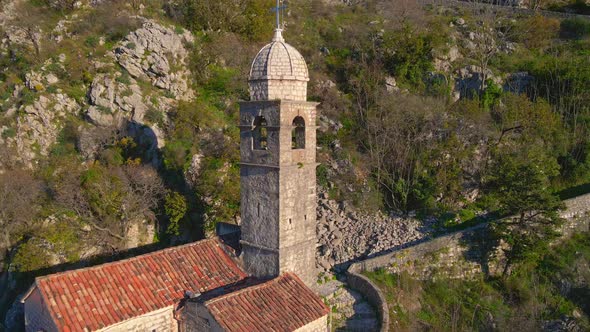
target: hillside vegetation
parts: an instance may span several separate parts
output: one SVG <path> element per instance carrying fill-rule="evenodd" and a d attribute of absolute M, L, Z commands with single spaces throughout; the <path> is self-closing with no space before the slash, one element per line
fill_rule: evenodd
<path fill-rule="evenodd" d="M 407 275 L 393 275 L 383 271 L 367 273 L 387 295 L 387 300 L 390 307 L 391 331 L 473 331 L 510 330 L 533 331 L 581 331 L 590 329 L 590 234 L 579 235 L 556 247 L 536 260 L 531 260 L 515 269 L 510 277 L 504 278 L 487 278 L 483 275 L 477 276 L 472 280 L 467 281 L 439 278 L 435 280 L 421 281 L 415 280 Z"/>
<path fill-rule="evenodd" d="M 237 125 L 238 101 L 249 99 L 247 79 L 251 60 L 273 34 L 273 0 L 187 0 L 79 1 L 57 0 L 0 0 L 0 156 L 0 313 L 8 307 L 16 295 L 30 284 L 31 277 L 58 269 L 99 262 L 138 247 L 148 250 L 211 236 L 218 222 L 239 222 L 239 131 Z M 556 211 L 560 206 L 556 192 L 590 182 L 590 20 L 582 18 L 559 19 L 541 16 L 521 16 L 488 8 L 474 11 L 460 6 L 422 6 L 413 1 L 361 1 L 349 5 L 335 1 L 302 0 L 289 3 L 284 36 L 305 56 L 311 73 L 309 99 L 320 102 L 317 181 L 321 193 L 364 211 L 436 218 L 436 227 L 442 230 L 500 215 L 519 214 L 518 236 L 505 237 L 514 244 L 538 243 L 539 237 L 528 238 L 530 220 L 557 224 Z M 526 259 L 524 252 L 514 251 L 514 261 Z"/>

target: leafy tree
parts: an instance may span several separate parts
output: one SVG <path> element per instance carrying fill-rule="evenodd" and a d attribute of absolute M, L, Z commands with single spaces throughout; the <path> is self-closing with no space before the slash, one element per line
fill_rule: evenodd
<path fill-rule="evenodd" d="M 385 67 L 390 74 L 400 79 L 402 83 L 407 82 L 410 86 L 415 87 L 422 91 L 425 87 L 424 82 L 427 73 L 433 71 L 434 67 L 432 61 L 433 40 L 431 35 L 417 32 L 407 25 L 401 32 L 394 34 L 389 34 L 384 37 L 383 51 L 385 55 L 384 60 Z"/>
<path fill-rule="evenodd" d="M 236 1 L 230 0 L 210 1 L 188 0 L 183 0 L 176 3 L 167 4 L 166 7 L 168 15 L 180 21 L 189 29 L 193 31 L 229 31 L 242 34 L 252 39 L 258 40 L 267 35 L 269 31 L 272 31 L 272 13 L 270 9 L 273 5 L 273 1 L 269 0 L 260 1 L 258 0 L 242 0 Z"/>
<path fill-rule="evenodd" d="M 187 211 L 187 203 L 185 198 L 180 193 L 176 192 L 171 192 L 166 195 L 165 200 L 164 206 L 166 214 L 170 222 L 167 228 L 166 233 L 170 235 L 180 235 L 180 222 L 185 215 Z"/>
<path fill-rule="evenodd" d="M 52 185 L 52 189 L 55 193 L 56 202 L 66 210 L 73 211 L 87 224 L 104 235 L 106 242 L 116 249 L 125 240 L 130 223 L 139 219 L 155 219 L 154 211 L 158 209 L 164 190 L 162 181 L 155 170 L 149 166 L 133 165 L 126 165 L 119 167 L 106 167 L 96 163 L 86 170 L 59 170 L 61 178 Z"/>
<path fill-rule="evenodd" d="M 508 94 L 504 96 L 499 104 L 495 106 L 492 112 L 497 125 L 499 137 L 492 149 L 492 162 L 486 182 L 486 189 L 500 214 L 515 216 L 495 226 L 496 235 L 510 247 L 505 251 L 506 257 L 504 276 L 513 264 L 529 259 L 542 252 L 555 235 L 555 227 L 560 221 L 558 214 L 561 205 L 557 196 L 552 193 L 551 181 L 560 174 L 557 158 L 563 146 L 561 121 L 557 115 L 551 112 L 549 105 L 541 100 L 534 102 L 521 95 Z"/>
<path fill-rule="evenodd" d="M 490 110 L 491 107 L 497 104 L 501 97 L 503 92 L 502 87 L 494 83 L 492 80 L 488 79 L 486 83 L 487 86 L 483 92 L 481 97 L 482 107 L 486 110 Z"/>
<path fill-rule="evenodd" d="M 501 155 L 499 159 L 495 164 L 488 183 L 489 188 L 497 202 L 499 208 L 504 214 L 515 215 L 508 220 L 500 222 L 495 229 L 496 235 L 507 243 L 509 247 L 505 252 L 506 258 L 503 275 L 506 275 L 513 264 L 531 259 L 543 253 L 552 239 L 556 237 L 555 228 L 560 222 L 558 211 L 561 207 L 560 199 L 551 192 L 550 182 L 551 178 L 559 174 L 559 167 L 555 159 L 547 156 L 537 150 L 521 155 L 509 154 Z"/>

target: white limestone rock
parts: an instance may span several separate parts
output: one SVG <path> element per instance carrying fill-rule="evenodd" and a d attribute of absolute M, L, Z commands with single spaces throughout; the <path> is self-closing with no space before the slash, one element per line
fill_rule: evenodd
<path fill-rule="evenodd" d="M 191 74 L 186 68 L 188 61 L 188 52 L 184 45 L 195 42 L 193 36 L 184 29 L 182 35 L 171 29 L 158 24 L 152 21 L 147 21 L 141 28 L 129 34 L 119 45 L 115 50 L 115 56 L 120 65 L 128 71 L 131 76 L 138 79 L 147 79 L 156 87 L 170 91 L 178 100 L 189 100 L 195 96 L 189 85 L 188 78 Z"/>
<path fill-rule="evenodd" d="M 56 141 L 59 134 L 63 126 L 63 119 L 69 114 L 74 114 L 80 110 L 80 106 L 72 99 L 66 95 L 60 93 L 49 95 L 41 95 L 32 105 L 28 105 L 22 108 L 22 114 L 17 118 L 16 131 L 16 136 L 11 143 L 15 144 L 18 155 L 18 158 L 31 168 L 35 159 L 40 156 L 47 156 L 50 148 Z"/>
<path fill-rule="evenodd" d="M 387 76 L 385 79 L 386 88 L 387 92 L 391 93 L 399 91 L 401 89 L 397 86 L 397 82 L 395 78 L 391 76 Z"/>
<path fill-rule="evenodd" d="M 97 106 L 90 106 L 86 114 L 91 123 L 98 126 L 106 127 L 116 125 L 117 122 L 119 122 L 117 117 L 116 117 L 109 111 L 101 108 Z"/>
<path fill-rule="evenodd" d="M 202 161 L 204 157 L 202 154 L 195 154 L 192 158 L 190 165 L 186 171 L 185 172 L 185 178 L 187 182 L 190 186 L 195 187 L 201 173 L 201 167 Z"/>

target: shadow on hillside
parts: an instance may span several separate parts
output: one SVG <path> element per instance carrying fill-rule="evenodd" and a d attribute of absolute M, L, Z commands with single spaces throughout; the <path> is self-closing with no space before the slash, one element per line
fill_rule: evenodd
<path fill-rule="evenodd" d="M 156 243 L 135 248 L 121 251 L 115 253 L 98 255 L 94 256 L 74 262 L 60 264 L 50 267 L 33 270 L 24 272 L 4 271 L 0 278 L 8 278 L 17 281 L 17 287 L 13 289 L 7 289 L 9 299 L 1 309 L 0 315 L 2 319 L 0 322 L 0 331 L 8 330 L 4 326 L 6 316 L 11 308 L 14 301 L 31 287 L 36 277 L 83 268 L 89 267 L 133 257 L 140 255 L 150 253 L 167 247 L 160 243 Z M 24 331 L 24 318 L 21 311 L 14 318 L 17 325 L 22 327 Z M 9 331 L 20 331 L 17 329 L 13 328 Z"/>
<path fill-rule="evenodd" d="M 558 196 L 563 200 L 574 198 L 578 196 L 584 195 L 590 193 L 590 183 L 586 183 L 586 184 L 579 185 L 574 187 L 568 188 L 557 193 Z"/>
<path fill-rule="evenodd" d="M 426 242 L 432 239 L 431 237 L 426 237 L 424 238 L 408 242 L 401 245 L 395 246 L 385 250 L 376 253 L 370 254 L 366 253 L 364 254 L 344 262 L 339 263 L 334 265 L 333 270 L 337 273 L 343 273 L 353 264 L 357 262 L 377 257 L 389 254 L 390 253 L 410 247 Z"/>
<path fill-rule="evenodd" d="M 0 270 L 0 331 L 8 330 L 4 326 L 6 317 L 18 296 L 27 291 L 36 277 L 88 267 L 133 257 L 204 238 L 204 231 L 202 225 L 203 208 L 196 195 L 190 193 L 190 189 L 183 177 L 165 170 L 162 166 L 162 152 L 159 148 L 158 136 L 150 126 L 128 119 L 116 127 L 96 127 L 94 131 L 85 131 L 84 141 L 80 141 L 82 136 L 78 137 L 77 148 L 81 149 L 80 145 L 95 146 L 103 146 L 114 139 L 120 139 L 124 137 L 132 137 L 137 144 L 130 153 L 129 158 L 140 158 L 142 163 L 157 170 L 159 175 L 165 182 L 167 187 L 184 193 L 191 208 L 187 213 L 191 227 L 185 229 L 183 236 L 170 238 L 165 233 L 167 222 L 164 218 L 156 218 L 156 231 L 160 242 L 139 247 L 115 252 L 101 254 L 74 262 L 61 264 L 45 268 L 23 272 L 4 270 Z M 23 317 L 17 317 L 18 321 L 24 323 Z M 10 268 L 9 263 L 6 268 Z"/>
<path fill-rule="evenodd" d="M 470 230 L 466 230 L 461 236 L 459 240 L 460 246 L 464 248 L 463 257 L 466 262 L 475 263 L 481 267 L 481 271 L 486 277 L 490 276 L 491 269 L 490 264 L 497 249 L 500 243 L 499 239 L 493 232 L 493 224 L 489 223 Z"/>

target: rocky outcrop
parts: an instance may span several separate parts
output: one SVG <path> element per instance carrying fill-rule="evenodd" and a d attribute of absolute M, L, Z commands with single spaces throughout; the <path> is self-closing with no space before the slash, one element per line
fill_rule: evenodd
<path fill-rule="evenodd" d="M 201 154 L 195 154 L 192 158 L 191 162 L 184 174 L 186 180 L 189 185 L 194 188 L 197 184 L 201 173 L 201 167 L 204 156 Z"/>
<path fill-rule="evenodd" d="M 91 105 L 87 112 L 87 116 L 92 123 L 98 126 L 121 126 L 124 119 L 129 119 L 136 122 L 142 122 L 146 111 L 148 107 L 144 101 L 141 89 L 135 80 L 129 78 L 127 84 L 123 82 L 121 72 L 115 77 L 108 75 L 98 75 L 93 81 L 89 93 L 89 100 Z"/>
<path fill-rule="evenodd" d="M 161 148 L 166 144 L 162 126 L 168 121 L 167 113 L 178 100 L 189 100 L 195 96 L 189 84 L 190 72 L 185 68 L 188 61 L 188 52 L 185 46 L 193 42 L 192 34 L 184 30 L 180 33 L 148 20 L 140 29 L 132 32 L 116 47 L 114 52 L 102 60 L 115 60 L 124 70 L 120 72 L 113 72 L 97 75 L 90 86 L 88 97 L 90 106 L 85 112 L 89 122 L 98 127 L 124 129 L 131 135 L 137 135 L 138 140 L 148 142 L 148 154 L 157 157 L 156 149 Z M 90 156 L 98 148 L 92 144 L 99 144 L 100 140 L 94 139 L 95 134 L 84 138 L 84 149 Z M 101 67 L 110 66 L 110 63 L 98 63 L 94 65 Z M 154 88 L 146 87 L 141 81 L 150 83 Z"/>
<path fill-rule="evenodd" d="M 15 44 L 27 46 L 33 48 L 37 48 L 42 37 L 42 32 L 39 28 L 31 27 L 27 29 L 14 25 L 13 22 L 19 18 L 19 3 L 23 0 L 7 0 L 1 2 L 2 8 L 0 11 L 0 25 L 3 33 L 0 37 L 0 49 L 4 48 L 8 45 Z"/>
<path fill-rule="evenodd" d="M 124 68 L 135 78 L 148 79 L 156 87 L 167 90 L 180 100 L 187 100 L 193 97 L 193 93 L 189 86 L 188 80 L 191 73 L 185 68 L 188 61 L 188 52 L 184 45 L 188 43 L 193 43 L 193 36 L 188 32 L 183 30 L 181 34 L 148 20 L 140 29 L 130 33 L 115 51 L 115 55 L 120 65 Z"/>
<path fill-rule="evenodd" d="M 429 225 L 435 220 L 422 221 L 412 218 L 404 218 L 396 216 L 388 216 L 381 213 L 371 214 L 362 213 L 353 209 L 346 204 L 327 199 L 324 193 L 320 193 L 317 210 L 318 219 L 317 234 L 319 245 L 316 257 L 318 266 L 324 271 L 329 270 L 336 266 L 337 270 L 343 270 L 353 261 L 423 240 L 429 236 L 430 229 Z"/>
<path fill-rule="evenodd" d="M 434 54 L 434 68 L 439 72 L 449 72 L 452 68 L 452 64 L 456 61 L 463 57 L 459 49 L 456 45 L 451 45 L 453 46 L 449 46 L 448 50 L 439 54 Z"/>
<path fill-rule="evenodd" d="M 61 93 L 42 95 L 30 105 L 23 106 L 21 115 L 18 116 L 16 126 L 16 137 L 7 139 L 6 144 L 16 146 L 19 158 L 26 166 L 31 167 L 34 160 L 38 157 L 43 156 L 47 156 L 51 146 L 57 141 L 57 138 L 63 126 L 63 119 L 69 114 L 74 114 L 79 111 L 80 107 L 75 101 L 66 95 Z"/>

